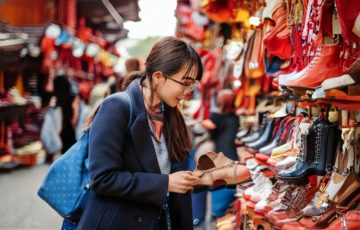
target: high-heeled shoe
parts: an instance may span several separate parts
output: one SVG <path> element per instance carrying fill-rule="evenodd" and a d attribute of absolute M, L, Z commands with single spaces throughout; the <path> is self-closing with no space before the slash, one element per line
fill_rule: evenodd
<path fill-rule="evenodd" d="M 210 189 L 210 190 L 214 190 L 225 186 L 234 185 L 250 181 L 252 180 L 249 169 L 245 165 L 240 165 L 237 161 L 233 161 L 227 157 L 221 152 L 215 156 L 213 152 L 209 152 L 209 153 L 202 155 L 199 159 L 196 170 L 192 173 L 200 178 L 197 185 L 194 186 L 194 191 L 198 191 Z"/>

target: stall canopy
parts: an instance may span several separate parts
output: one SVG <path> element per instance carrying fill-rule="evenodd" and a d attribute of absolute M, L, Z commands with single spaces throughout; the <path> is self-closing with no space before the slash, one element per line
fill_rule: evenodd
<path fill-rule="evenodd" d="M 110 14 L 104 3 L 109 2 L 113 6 L 123 19 L 125 21 L 131 20 L 132 21 L 139 21 L 140 19 L 138 14 L 139 12 L 138 0 L 109 0 L 105 1 L 101 0 L 78 0 L 78 12 L 79 16 L 83 16 L 90 19 L 96 20 L 101 19 L 106 20 Z"/>
<path fill-rule="evenodd" d="M 78 0 L 78 8 L 77 12 L 79 17 L 85 17 L 91 27 L 99 29 L 104 35 L 104 36 L 117 34 L 117 36 L 126 37 L 126 31 L 123 27 L 123 22 L 128 21 L 139 21 L 139 11 L 138 0 Z"/>

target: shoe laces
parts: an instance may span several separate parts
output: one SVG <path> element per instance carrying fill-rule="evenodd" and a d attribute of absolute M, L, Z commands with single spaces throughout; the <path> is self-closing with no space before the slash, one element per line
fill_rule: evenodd
<path fill-rule="evenodd" d="M 321 52 L 322 48 L 318 48 L 313 58 L 309 64 L 308 64 L 307 68 L 311 69 L 317 64 L 320 59 L 321 55 Z"/>
<path fill-rule="evenodd" d="M 315 128 L 316 135 L 315 144 L 315 156 L 314 163 L 317 164 L 319 163 L 320 155 L 321 151 L 322 137 L 323 130 L 323 126 L 320 122 Z"/>
<path fill-rule="evenodd" d="M 306 193 L 307 186 L 301 186 L 295 189 L 295 193 L 293 192 L 290 200 L 288 199 L 285 200 L 284 205 L 287 206 L 286 211 L 287 215 L 288 214 L 292 211 L 298 212 L 303 209 L 306 205 L 305 197 Z"/>
<path fill-rule="evenodd" d="M 281 203 L 285 205 L 290 203 L 292 199 L 292 194 L 295 188 L 295 186 L 294 185 L 290 185 L 289 188 L 288 186 L 284 195 L 281 199 Z"/>
<path fill-rule="evenodd" d="M 305 145 L 305 143 L 307 136 L 303 134 L 301 136 L 300 144 L 300 148 L 299 153 L 298 153 L 296 162 L 303 161 L 304 161 Z M 294 167 L 296 165 L 295 163 Z"/>
<path fill-rule="evenodd" d="M 267 199 L 269 203 L 270 202 L 273 201 L 277 199 L 278 195 L 279 194 L 285 191 L 288 187 L 288 186 L 285 182 L 279 181 L 277 181 L 272 188 L 272 190 L 270 194 Z"/>

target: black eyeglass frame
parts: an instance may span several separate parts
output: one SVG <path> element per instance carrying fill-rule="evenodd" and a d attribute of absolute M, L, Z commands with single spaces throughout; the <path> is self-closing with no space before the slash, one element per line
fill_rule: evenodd
<path fill-rule="evenodd" d="M 187 84 L 187 83 L 176 80 L 170 77 L 166 77 L 165 79 L 167 79 L 171 80 L 176 83 L 184 87 L 185 87 L 184 93 L 189 93 L 195 90 L 195 89 L 199 83 L 199 81 L 198 80 L 194 80 L 194 82 L 192 83 Z"/>

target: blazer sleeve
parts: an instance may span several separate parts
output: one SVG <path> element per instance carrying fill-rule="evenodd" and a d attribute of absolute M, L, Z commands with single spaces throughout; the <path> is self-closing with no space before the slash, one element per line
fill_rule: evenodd
<path fill-rule="evenodd" d="M 91 125 L 89 136 L 89 163 L 90 185 L 94 193 L 98 195 L 113 197 L 129 200 L 157 205 L 161 205 L 165 203 L 168 186 L 168 175 L 151 173 L 123 171 L 124 166 L 123 154 L 132 154 L 122 151 L 126 141 L 127 129 L 127 123 L 129 119 L 129 111 L 127 102 L 121 97 L 116 94 L 108 97 L 104 100 Z"/>

